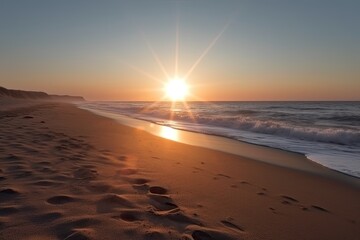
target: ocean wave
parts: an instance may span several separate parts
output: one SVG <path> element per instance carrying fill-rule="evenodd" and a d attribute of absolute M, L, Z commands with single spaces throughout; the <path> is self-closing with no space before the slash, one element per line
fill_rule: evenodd
<path fill-rule="evenodd" d="M 259 111 L 251 110 L 239 110 L 235 111 L 230 112 L 236 114 L 241 114 L 248 115 L 257 114 L 258 112 Z"/>
<path fill-rule="evenodd" d="M 316 106 L 312 107 L 311 106 L 309 107 L 304 107 L 300 105 L 298 106 L 288 106 L 284 105 L 286 106 L 269 106 L 265 108 L 270 109 L 279 109 L 294 110 L 313 111 L 317 111 L 326 110 L 326 108 L 322 107 L 314 107 Z"/>
<path fill-rule="evenodd" d="M 119 104 L 108 103 L 98 104 L 93 105 L 89 104 L 88 107 L 114 112 L 136 118 L 138 118 L 160 124 L 178 128 L 180 123 L 186 123 L 186 130 L 198 131 L 197 124 L 212 127 L 220 127 L 234 130 L 238 130 L 277 136 L 314 142 L 318 142 L 352 146 L 360 146 L 360 131 L 355 129 L 347 129 L 340 126 L 336 127 L 317 126 L 306 122 L 300 122 L 299 117 L 292 119 L 289 117 L 291 114 L 284 112 L 270 112 L 262 111 L 243 109 L 216 109 L 216 114 L 210 109 L 203 109 L 195 111 L 191 114 L 183 109 L 180 108 L 175 111 L 170 111 L 168 105 L 160 106 L 152 108 L 143 103 Z M 358 121 L 358 116 L 335 116 L 331 116 L 332 120 L 343 121 L 347 120 L 352 121 Z"/>
<path fill-rule="evenodd" d="M 360 116 L 358 115 L 352 115 L 348 116 L 337 116 L 323 117 L 319 119 L 325 120 L 329 120 L 345 122 L 353 122 L 360 123 Z"/>
<path fill-rule="evenodd" d="M 262 120 L 255 120 L 249 117 L 241 118 L 243 117 L 221 117 L 217 118 L 211 117 L 203 117 L 197 116 L 193 119 L 185 114 L 173 116 L 173 121 L 178 121 L 213 126 L 253 132 L 258 133 L 278 136 L 315 142 L 331 143 L 335 144 L 356 146 L 360 146 L 360 131 L 346 129 L 317 127 L 301 126 L 295 126 L 288 123 L 269 120 L 270 121 Z M 142 115 L 141 118 L 146 119 L 146 115 Z M 160 115 L 153 115 L 153 117 L 160 117 Z M 163 114 L 161 117 L 165 117 Z M 171 122 L 166 124 L 171 124 Z"/>
<path fill-rule="evenodd" d="M 250 131 L 259 133 L 275 135 L 284 137 L 293 138 L 309 141 L 318 142 L 331 143 L 345 145 L 351 145 L 356 146 L 360 144 L 360 132 L 349 130 L 334 128 L 326 128 L 304 127 L 294 126 L 287 123 L 276 122 L 272 121 L 263 121 L 257 120 L 255 121 L 246 119 L 242 119 L 237 121 L 238 129 Z"/>

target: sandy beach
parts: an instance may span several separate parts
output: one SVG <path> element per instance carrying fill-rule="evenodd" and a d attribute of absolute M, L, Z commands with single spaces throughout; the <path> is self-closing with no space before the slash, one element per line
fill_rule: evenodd
<path fill-rule="evenodd" d="M 60 239 L 144 239 L 148 240 L 175 239 L 189 240 L 228 239 L 358 239 L 360 235 L 360 180 L 324 168 L 316 164 L 311 164 L 312 171 L 304 171 L 274 165 L 218 151 L 182 144 L 152 135 L 144 131 L 122 125 L 113 120 L 99 116 L 65 103 L 47 103 L 22 106 L 17 103 L 15 107 L 3 107 L 10 102 L 3 102 L 0 112 L 0 239 L 27 239 L 31 240 Z M 305 158 L 296 154 L 281 152 L 281 161 L 291 160 L 300 164 L 303 160 L 309 166 Z M 254 145 L 251 151 L 258 151 Z"/>

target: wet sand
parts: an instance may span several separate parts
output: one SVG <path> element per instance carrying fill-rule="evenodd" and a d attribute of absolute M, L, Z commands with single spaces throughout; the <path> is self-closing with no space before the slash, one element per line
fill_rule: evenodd
<path fill-rule="evenodd" d="M 141 130 L 121 125 L 113 120 L 93 114 L 69 104 L 45 103 L 41 105 L 0 110 L 0 239 L 185 239 L 203 240 L 208 239 L 357 239 L 360 235 L 360 191 L 358 179 L 341 178 L 339 174 L 313 164 L 312 171 L 305 171 L 273 165 L 218 151 L 182 144 L 158 137 Z M 297 156 L 281 152 L 278 161 L 294 160 Z M 256 156 L 263 154 L 255 145 L 250 151 L 259 151 Z"/>

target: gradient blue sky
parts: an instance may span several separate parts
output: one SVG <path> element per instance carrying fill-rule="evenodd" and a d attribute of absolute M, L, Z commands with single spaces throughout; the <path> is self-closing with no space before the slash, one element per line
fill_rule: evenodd
<path fill-rule="evenodd" d="M 51 93 L 81 95 L 92 100 L 159 100 L 163 95 L 161 81 L 167 80 L 148 47 L 150 45 L 161 61 L 169 75 L 174 76 L 175 61 L 176 31 L 178 25 L 179 59 L 179 76 L 185 75 L 194 63 L 219 33 L 226 29 L 187 79 L 195 99 L 214 100 L 360 100 L 360 1 L 330 0 L 271 1 L 239 0 L 157 1 L 143 0 L 116 1 L 66 0 L 61 1 L 45 0 L 0 0 L 0 85 L 10 88 L 45 91 Z M 140 71 L 146 72 L 160 81 L 152 79 Z"/>

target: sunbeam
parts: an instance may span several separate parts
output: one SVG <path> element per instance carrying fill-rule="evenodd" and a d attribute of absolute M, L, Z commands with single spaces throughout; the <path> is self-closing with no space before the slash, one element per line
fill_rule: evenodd
<path fill-rule="evenodd" d="M 193 114 L 191 110 L 186 101 L 184 101 L 182 102 L 184 107 L 185 107 L 186 110 L 193 122 L 193 123 L 197 123 L 196 119 Z"/>
<path fill-rule="evenodd" d="M 170 76 L 166 70 L 164 66 L 156 53 L 148 41 L 145 40 L 147 39 L 144 39 L 148 48 L 152 55 L 155 60 L 159 66 L 161 70 L 165 76 L 166 79 L 169 79 L 170 77 Z"/>
<path fill-rule="evenodd" d="M 200 56 L 195 62 L 189 70 L 184 77 L 184 79 L 186 79 L 190 76 L 193 71 L 206 55 L 213 47 L 223 34 L 226 30 L 230 24 L 231 23 L 230 19 L 227 23 L 223 28 L 215 37 L 210 43 L 208 46 Z"/>
<path fill-rule="evenodd" d="M 163 97 L 159 100 L 152 103 L 148 106 L 147 106 L 140 111 L 139 113 L 141 113 L 145 112 L 154 107 L 158 104 L 164 101 L 166 97 L 165 96 Z"/>
<path fill-rule="evenodd" d="M 175 48 L 175 64 L 174 75 L 177 76 L 178 74 L 178 67 L 179 51 L 179 20 L 177 15 L 176 24 L 176 31 Z"/>
<path fill-rule="evenodd" d="M 175 106 L 175 101 L 172 101 L 171 104 L 170 111 L 170 115 L 169 120 L 171 120 L 172 121 L 174 117 L 174 111 L 173 110 Z"/>
<path fill-rule="evenodd" d="M 139 68 L 134 66 L 127 63 L 125 65 L 131 68 L 141 74 L 153 80 L 157 81 L 161 83 L 165 82 L 164 81 L 159 79 L 160 78 L 157 78 L 143 70 Z"/>

